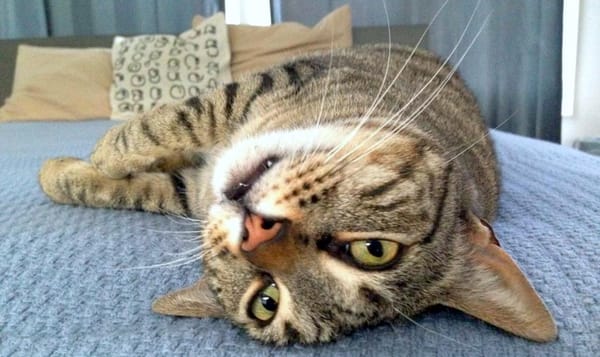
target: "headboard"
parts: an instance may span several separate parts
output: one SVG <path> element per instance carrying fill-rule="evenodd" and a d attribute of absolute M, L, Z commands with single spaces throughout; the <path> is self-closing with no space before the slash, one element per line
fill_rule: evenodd
<path fill-rule="evenodd" d="M 23 44 L 27 44 L 36 46 L 57 47 L 73 47 L 77 48 L 94 47 L 98 47 L 111 48 L 114 35 L 102 35 L 100 36 L 80 36 L 37 38 L 30 38 L 11 40 L 0 40 L 0 105 L 11 94 L 13 81 L 15 62 L 17 53 L 18 45 Z M 353 29 L 353 40 L 354 44 L 359 44 L 383 42 L 388 42 L 388 27 L 358 27 Z M 400 43 L 410 45 L 415 45 L 424 31 L 426 27 L 422 25 L 412 25 L 410 26 L 391 26 L 390 29 L 391 38 L 394 43 Z M 427 48 L 428 45 L 426 40 L 421 47 Z"/>

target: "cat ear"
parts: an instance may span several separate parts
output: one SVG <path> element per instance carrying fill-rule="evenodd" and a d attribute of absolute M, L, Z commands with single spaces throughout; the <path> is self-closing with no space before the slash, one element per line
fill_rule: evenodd
<path fill-rule="evenodd" d="M 168 315 L 194 317 L 224 317 L 224 311 L 217 301 L 214 295 L 203 277 L 198 282 L 188 287 L 170 293 L 159 298 L 152 303 L 152 310 L 157 313 Z"/>
<path fill-rule="evenodd" d="M 471 252 L 468 258 L 467 267 L 463 272 L 459 283 L 452 287 L 448 295 L 442 304 L 465 312 L 498 327 L 520 336 L 539 342 L 553 341 L 557 336 L 557 330 L 553 318 L 544 304 L 517 265 L 511 258 L 499 245 L 488 223 L 472 215 L 471 223 L 468 232 L 468 243 Z"/>

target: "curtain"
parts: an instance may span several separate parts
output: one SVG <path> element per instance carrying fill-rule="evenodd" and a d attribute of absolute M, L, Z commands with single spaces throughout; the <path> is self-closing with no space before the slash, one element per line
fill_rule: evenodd
<path fill-rule="evenodd" d="M 450 59 L 450 63 L 456 63 L 475 34 L 480 29 L 488 14 L 489 19 L 478 38 L 460 65 L 459 72 L 478 98 L 487 124 L 493 128 L 556 142 L 560 142 L 561 57 L 562 35 L 562 0 L 482 0 L 474 16 L 472 25 L 465 36 L 464 43 Z M 271 0 L 273 22 L 296 21 L 311 25 L 331 10 L 346 3 L 351 5 L 354 26 L 386 26 L 386 19 L 382 0 Z M 478 0 L 450 0 L 437 18 L 428 34 L 426 46 L 444 58 L 450 54 L 477 5 Z M 442 7 L 444 0 L 386 0 L 391 25 L 428 24 L 436 12 Z"/>
<path fill-rule="evenodd" d="M 209 16 L 216 12 L 224 9 L 223 0 L 85 0 L 0 0 L 0 38 L 16 38 L 77 35 L 101 35 L 118 34 L 127 35 L 147 33 L 180 33 L 190 28 L 192 17 L 198 14 Z"/>

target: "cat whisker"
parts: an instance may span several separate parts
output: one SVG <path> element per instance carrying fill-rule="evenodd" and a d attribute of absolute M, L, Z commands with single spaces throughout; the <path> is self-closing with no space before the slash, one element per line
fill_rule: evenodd
<path fill-rule="evenodd" d="M 193 248 L 182 252 L 172 253 L 165 253 L 166 255 L 173 256 L 189 256 L 190 254 L 194 254 L 199 253 L 202 249 L 202 247 L 198 245 L 197 246 Z"/>
<path fill-rule="evenodd" d="M 331 33 L 331 37 L 329 55 L 329 60 L 326 81 L 322 96 L 320 103 L 320 106 L 315 125 L 316 128 L 319 128 L 324 109 L 325 102 L 329 93 L 328 92 L 330 83 L 333 61 L 334 29 L 332 26 Z M 313 150 L 307 150 L 304 154 L 301 160 L 302 164 L 302 169 L 307 157 L 318 150 L 319 144 L 318 142 L 316 146 Z M 310 146 L 313 147 L 315 139 L 314 136 L 311 140 Z"/>
<path fill-rule="evenodd" d="M 119 268 L 115 270 L 118 270 L 126 271 L 131 270 L 141 270 L 145 269 L 166 268 L 174 268 L 193 263 L 201 260 L 201 256 L 199 254 L 194 256 L 181 258 L 168 262 L 150 265 L 145 266 L 141 266 L 126 268 Z"/>
<path fill-rule="evenodd" d="M 392 115 L 376 130 L 370 134 L 367 138 L 345 155 L 337 160 L 339 161 L 343 160 L 362 147 L 367 142 L 381 131 L 389 123 L 397 121 L 402 113 L 407 109 L 409 105 L 413 103 L 433 81 L 443 69 L 460 46 L 475 16 L 477 10 L 482 0 L 478 0 L 478 1 L 469 19 L 458 40 L 450 53 L 427 82 L 423 85 L 419 91 L 393 115 Z M 394 130 L 386 135 L 380 140 L 383 143 L 395 135 L 399 131 Z M 438 88 L 423 104 L 427 103 L 434 95 L 440 92 L 445 83 L 442 83 Z M 447 77 L 449 80 L 457 69 L 462 60 L 454 66 L 453 70 Z M 469 46 L 463 55 L 463 58 L 471 47 Z M 480 32 L 478 32 L 471 44 L 472 45 Z M 375 149 L 381 145 L 376 144 L 372 146 Z M 423 107 L 422 104 L 417 110 Z M 372 151 L 367 150 L 369 154 Z M 404 125 L 404 122 L 399 125 Z M 483 25 L 480 30 L 483 29 Z M 407 119 L 405 123 L 409 120 Z"/>
<path fill-rule="evenodd" d="M 458 69 L 460 65 L 473 46 L 487 24 L 491 16 L 491 13 L 486 16 L 480 28 L 468 46 L 464 53 L 446 76 L 441 83 L 427 99 L 403 122 L 400 125 L 394 132 L 400 131 L 405 128 L 416 118 L 429 107 L 429 106 L 437 97 L 451 79 Z"/>
<path fill-rule="evenodd" d="M 170 239 L 174 239 L 180 242 L 192 242 L 197 243 L 201 238 L 200 231 L 192 233 L 191 231 L 177 232 L 179 231 L 164 231 L 148 229 L 144 229 L 144 230 L 162 235 L 168 235 Z"/>
<path fill-rule="evenodd" d="M 379 104 L 382 101 L 401 75 L 414 55 L 416 51 L 421 45 L 430 29 L 449 1 L 450 0 L 446 0 L 436 12 L 416 44 L 402 66 L 384 92 L 380 96 L 379 92 L 375 98 L 375 102 L 363 116 L 355 129 L 337 146 L 332 150 L 326 161 L 328 161 L 340 150 L 351 141 L 353 137 L 357 134 L 360 129 L 368 120 L 373 112 Z M 388 33 L 390 44 L 390 52 L 391 52 L 391 34 L 389 26 L 389 20 L 387 12 L 387 7 L 385 7 L 386 13 L 386 18 L 388 22 Z M 388 52 L 388 65 L 391 54 Z M 385 81 L 385 75 L 382 83 L 382 87 Z M 387 68 L 386 73 L 387 75 Z"/>
<path fill-rule="evenodd" d="M 141 228 L 144 230 L 149 231 L 154 233 L 169 234 L 198 234 L 202 232 L 200 230 L 182 231 L 173 231 L 157 230 L 150 228 Z"/>
<path fill-rule="evenodd" d="M 204 223 L 204 220 L 191 217 L 182 215 L 176 214 L 172 212 L 164 210 L 163 209 L 160 213 L 169 219 L 171 222 L 182 225 L 199 224 Z"/>
<path fill-rule="evenodd" d="M 401 115 L 406 109 L 433 81 L 443 69 L 460 46 L 464 38 L 474 19 L 482 0 L 478 0 L 477 4 L 473 10 L 467 23 L 451 52 L 428 81 L 403 107 L 390 117 L 378 128 L 373 132 L 369 134 L 367 138 L 352 149 L 337 159 L 335 163 L 327 172 L 332 172 L 360 160 L 378 148 L 399 132 L 405 128 L 421 114 L 437 97 L 453 76 L 462 62 L 473 46 L 485 27 L 491 16 L 491 12 L 486 17 L 479 29 L 467 47 L 465 51 L 440 84 L 429 96 L 407 119 L 400 123 L 396 124 Z M 394 121 L 395 128 L 373 144 L 365 152 L 361 153 L 357 151 L 385 127 L 385 126 Z M 339 145 L 329 153 L 325 161 L 326 162 L 335 156 L 344 145 L 346 145 L 345 140 L 354 137 L 360 128 L 361 124 L 359 124 L 347 138 Z M 443 7 L 437 12 L 431 22 L 430 26 L 441 11 Z M 410 57 L 414 54 L 418 45 L 412 51 Z M 352 157 L 353 153 L 360 153 L 358 156 Z M 408 58 L 402 68 L 403 70 L 408 62 Z M 393 84 L 392 82 L 385 93 Z M 366 118 L 362 117 L 361 123 Z"/>
<path fill-rule="evenodd" d="M 426 110 L 429 106 L 437 97 L 451 79 L 458 69 L 458 68 L 482 32 L 490 18 L 492 13 L 487 15 L 480 28 L 468 46 L 464 53 L 446 76 L 439 86 L 431 94 L 411 115 L 391 131 L 386 134 L 366 151 L 352 161 L 358 161 L 375 150 L 399 132 L 404 129 L 418 117 L 422 112 Z M 392 120 L 397 121 L 406 107 L 406 105 L 402 108 L 382 125 L 382 127 Z M 365 142 L 374 136 L 381 129 L 377 129 L 374 133 L 371 133 Z M 454 52 L 454 49 L 447 59 L 447 61 Z M 439 71 L 434 74 L 436 77 Z M 429 85 L 430 81 L 425 85 Z M 464 34 L 466 30 L 462 32 Z M 473 17 L 471 17 L 470 22 Z"/>
<path fill-rule="evenodd" d="M 394 311 L 398 313 L 400 316 L 416 326 L 424 330 L 429 333 L 447 340 L 467 348 L 474 349 L 477 347 L 464 343 L 458 340 L 446 335 L 425 326 L 416 321 L 398 309 L 395 308 Z M 390 323 L 390 327 L 395 331 L 394 327 L 392 323 Z"/>
<path fill-rule="evenodd" d="M 492 132 L 488 131 L 486 133 L 467 147 L 451 158 L 446 161 L 445 164 L 447 164 L 451 162 L 459 157 L 471 149 L 477 144 L 490 135 L 491 133 Z M 497 129 L 506 123 L 515 116 L 518 112 L 518 110 L 516 110 L 499 124 L 495 127 L 493 129 Z"/>

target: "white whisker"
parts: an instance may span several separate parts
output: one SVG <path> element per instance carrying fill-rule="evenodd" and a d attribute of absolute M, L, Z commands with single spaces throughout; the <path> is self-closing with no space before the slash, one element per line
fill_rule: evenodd
<path fill-rule="evenodd" d="M 325 103 L 328 93 L 330 83 L 333 61 L 333 55 L 334 33 L 334 29 L 332 26 L 331 33 L 331 37 L 329 55 L 329 60 L 327 73 L 326 82 L 321 99 L 320 106 L 315 125 L 316 128 L 319 128 L 324 109 Z M 319 144 L 317 144 L 313 150 L 307 150 L 304 154 L 301 160 L 302 165 L 300 170 L 303 171 L 305 162 L 307 157 L 318 150 Z M 314 146 L 314 142 L 315 138 L 311 138 L 311 147 Z"/>
<path fill-rule="evenodd" d="M 444 164 L 447 164 L 451 162 L 459 157 L 472 148 L 482 140 L 489 136 L 492 133 L 488 130 L 485 134 L 466 148 L 451 158 L 447 160 Z M 515 116 L 518 112 L 518 110 L 516 110 L 507 118 L 495 127 L 494 129 L 497 129 L 503 125 Z"/>
<path fill-rule="evenodd" d="M 196 255 L 196 256 L 180 258 L 169 262 L 156 264 L 152 265 L 126 268 L 119 268 L 115 270 L 140 270 L 144 269 L 165 268 L 173 268 L 182 266 L 190 264 L 197 261 L 201 260 L 201 255 Z"/>
<path fill-rule="evenodd" d="M 468 348 L 475 349 L 475 346 L 470 345 L 448 336 L 429 328 L 419 323 L 399 310 L 400 309 L 395 309 L 395 311 L 405 319 L 407 320 L 416 326 L 426 331 L 427 332 L 455 343 Z M 394 329 L 393 325 L 391 323 L 390 326 Z"/>
<path fill-rule="evenodd" d="M 426 28 L 411 52 L 398 72 L 381 96 L 380 97 L 378 92 L 379 99 L 376 95 L 376 102 L 363 116 L 355 129 L 349 134 L 345 140 L 335 147 L 325 161 L 327 162 L 353 138 L 364 124 L 368 121 L 372 113 L 387 94 L 399 78 L 419 47 L 421 45 L 430 29 L 447 4 L 449 0 L 446 0 L 434 15 L 432 19 Z M 388 19 L 388 32 L 389 30 L 389 17 Z M 351 151 L 356 151 L 356 147 Z M 390 53 L 391 51 L 391 42 L 390 44 Z M 391 38 L 391 33 L 388 34 Z M 388 58 L 388 65 L 389 63 L 389 56 Z M 386 19 L 387 17 L 387 11 L 386 13 Z"/>
<path fill-rule="evenodd" d="M 173 256 L 188 256 L 192 254 L 194 255 L 202 250 L 202 246 L 198 245 L 197 246 L 193 248 L 186 251 L 174 253 L 165 253 L 166 255 Z"/>
<path fill-rule="evenodd" d="M 143 230 L 149 231 L 154 233 L 167 234 L 200 234 L 201 232 L 200 230 L 182 231 L 173 231 L 157 230 L 155 229 L 142 227 Z"/>
<path fill-rule="evenodd" d="M 391 131 L 385 135 L 375 143 L 364 153 L 353 160 L 353 162 L 359 160 L 372 152 L 392 137 L 412 123 L 435 99 L 451 79 L 466 56 L 484 29 L 491 16 L 491 12 L 484 20 L 482 25 L 468 46 L 466 50 L 441 83 L 430 95 L 410 116 Z M 401 111 L 403 111 L 406 106 L 406 104 L 400 111 L 386 121 L 385 126 L 391 119 L 395 120 L 400 118 Z M 381 130 L 383 126 L 382 126 L 369 136 L 367 140 L 373 137 L 375 133 Z M 438 72 L 433 76 L 437 76 Z M 431 81 L 426 84 L 427 86 Z"/>

